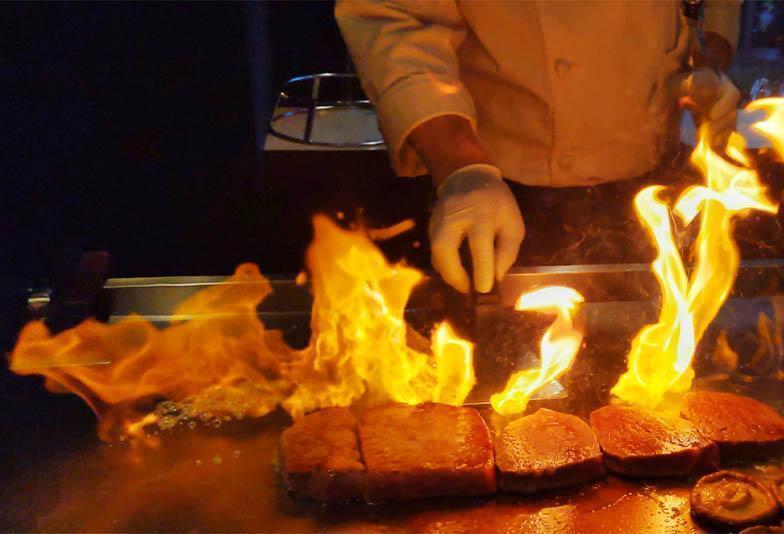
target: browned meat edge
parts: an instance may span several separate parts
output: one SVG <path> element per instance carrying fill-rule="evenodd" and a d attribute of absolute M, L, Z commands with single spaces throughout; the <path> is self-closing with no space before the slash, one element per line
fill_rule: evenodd
<path fill-rule="evenodd" d="M 771 407 L 755 399 L 729 393 L 704 391 L 689 393 L 686 397 L 686 402 L 681 414 L 685 419 L 689 420 L 708 437 L 717 443 L 722 463 L 740 461 L 763 460 L 784 454 L 784 432 L 781 431 L 783 418 Z M 731 419 L 733 404 L 738 404 L 741 410 L 752 410 L 755 420 Z M 749 426 L 766 429 L 769 435 L 762 439 L 746 430 Z M 707 401 L 716 409 L 706 413 L 701 410 Z M 729 429 L 736 439 L 729 439 L 723 433 Z M 692 407 L 691 402 L 700 398 L 703 401 Z M 723 430 L 719 432 L 712 431 L 718 425 Z M 730 418 L 722 417 L 726 413 Z"/>
<path fill-rule="evenodd" d="M 554 470 L 528 474 L 506 472 L 499 472 L 499 490 L 523 493 L 533 493 L 543 490 L 560 488 L 580 484 L 605 477 L 605 470 L 601 455 L 600 457 L 588 459 L 582 462 L 570 464 Z"/>
<path fill-rule="evenodd" d="M 605 465 L 609 471 L 622 475 L 632 477 L 676 477 L 709 472 L 719 468 L 719 451 L 717 446 L 714 442 L 703 437 L 700 444 L 673 452 L 646 455 L 631 453 L 623 455 L 613 454 L 607 450 L 608 443 L 604 442 L 603 432 L 596 428 L 600 411 L 616 409 L 612 404 L 595 410 L 590 415 L 591 425 L 602 448 Z M 635 410 L 630 408 L 618 407 L 618 410 Z M 645 411 L 640 412 L 644 417 Z"/>
<path fill-rule="evenodd" d="M 702 449 L 694 448 L 662 455 L 648 456 L 633 456 L 619 457 L 611 455 L 603 451 L 605 465 L 609 471 L 626 476 L 643 478 L 648 477 L 678 477 L 711 472 L 719 467 L 719 450 L 714 442 Z"/>

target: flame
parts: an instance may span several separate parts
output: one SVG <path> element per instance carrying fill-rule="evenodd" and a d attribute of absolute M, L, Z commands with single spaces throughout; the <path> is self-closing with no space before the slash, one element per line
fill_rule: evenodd
<path fill-rule="evenodd" d="M 773 377 L 780 380 L 784 379 L 784 370 L 782 366 L 784 359 L 784 304 L 776 298 L 773 302 L 774 309 L 773 318 L 764 313 L 759 313 L 757 324 L 758 345 L 749 362 L 749 366 L 757 375 Z"/>
<path fill-rule="evenodd" d="M 411 404 L 432 400 L 436 391 L 441 399 L 451 399 L 453 404 L 461 404 L 473 385 L 472 346 L 465 341 L 461 358 L 445 357 L 454 349 L 442 350 L 440 360 L 410 347 L 406 342 L 407 326 L 403 317 L 405 305 L 412 288 L 423 279 L 419 271 L 403 265 L 390 265 L 368 237 L 360 232 L 351 232 L 338 228 L 325 217 L 317 216 L 314 220 L 314 240 L 307 253 L 307 264 L 312 275 L 314 299 L 311 327 L 313 333 L 310 345 L 304 352 L 302 359 L 291 366 L 290 373 L 298 388 L 283 404 L 288 411 L 297 416 L 322 406 L 348 406 L 367 393 L 372 402 L 390 400 Z M 447 341 L 443 334 L 434 336 L 435 352 L 439 354 L 438 340 Z M 439 377 L 450 376 L 457 383 L 439 383 Z M 449 369 L 439 368 L 436 363 L 453 366 Z"/>
<path fill-rule="evenodd" d="M 290 385 L 281 374 L 281 363 L 294 354 L 284 345 L 278 332 L 265 331 L 256 314 L 256 307 L 272 290 L 255 265 L 243 264 L 226 283 L 207 288 L 181 303 L 174 311 L 174 317 L 188 317 L 187 321 L 177 321 L 161 331 L 143 318 L 133 316 L 111 326 L 90 319 L 53 337 L 42 322 L 30 322 L 21 332 L 10 361 L 12 370 L 20 374 L 44 374 L 48 389 L 58 392 L 69 391 L 81 396 L 99 417 L 99 435 L 106 440 L 133 432 L 136 423 L 148 416 L 148 407 L 162 398 L 180 402 L 179 409 L 160 415 L 165 425 L 185 413 L 212 421 L 226 414 L 234 416 L 263 416 L 283 400 Z"/>
<path fill-rule="evenodd" d="M 784 157 L 784 98 L 765 98 L 750 102 L 746 109 L 751 111 L 762 110 L 767 111 L 769 114 L 765 120 L 759 121 L 752 125 L 752 129 L 768 138 L 771 142 L 775 151 L 777 151 L 780 157 Z"/>
<path fill-rule="evenodd" d="M 279 331 L 266 331 L 255 310 L 272 289 L 254 264 L 242 264 L 227 282 L 204 290 L 180 304 L 169 327 L 160 329 L 138 316 L 110 325 L 91 320 L 53 336 L 41 321 L 26 325 L 10 358 L 12 370 L 20 374 L 42 374 L 50 391 L 77 393 L 99 416 L 99 434 L 103 439 L 139 434 L 145 425 L 156 423 L 164 429 L 197 418 L 216 426 L 227 417 L 261 417 L 280 405 L 295 417 L 318 408 L 390 400 L 411 404 L 429 401 L 462 404 L 475 382 L 472 363 L 473 345 L 457 337 L 446 323 L 435 327 L 429 352 L 413 347 L 403 312 L 410 293 L 422 278 L 421 272 L 401 264 L 390 265 L 372 242 L 369 231 L 344 231 L 324 217 L 314 217 L 315 237 L 306 257 L 314 296 L 310 344 L 299 352 L 286 345 Z M 670 209 L 659 197 L 660 186 L 643 189 L 635 198 L 635 209 L 659 251 L 652 268 L 662 288 L 662 305 L 658 323 L 644 327 L 633 342 L 628 358 L 629 368 L 612 390 L 621 401 L 658 408 L 669 395 L 686 392 L 693 379 L 692 361 L 694 349 L 730 292 L 739 264 L 739 252 L 731 237 L 734 220 L 754 210 L 775 214 L 777 206 L 768 200 L 746 153 L 742 136 L 731 135 L 726 152 L 731 162 L 714 153 L 703 139 L 691 159 L 705 176 L 706 184 L 686 189 L 671 210 L 686 226 L 700 216 L 696 266 L 688 276 L 673 237 Z M 582 297 L 570 287 L 548 287 L 520 296 L 515 309 L 556 313 L 556 319 L 541 339 L 541 367 L 513 374 L 504 391 L 491 397 L 493 408 L 501 414 L 521 413 L 534 392 L 567 370 L 580 346 L 583 334 L 573 327 L 572 316 Z M 753 128 L 770 139 L 775 151 L 784 157 L 784 98 L 754 101 L 747 109 L 768 111 L 767 118 Z M 411 226 L 407 222 L 372 236 L 387 238 Z"/>
<path fill-rule="evenodd" d="M 716 344 L 711 357 L 712 362 L 719 372 L 726 373 L 735 373 L 738 369 L 739 359 L 739 355 L 730 345 L 728 339 L 726 330 L 722 330 L 716 340 Z"/>
<path fill-rule="evenodd" d="M 578 304 L 585 299 L 573 288 L 558 286 L 549 286 L 522 294 L 516 302 L 515 309 L 519 311 L 537 311 L 556 314 L 556 319 L 547 330 L 542 339 L 540 349 L 541 362 L 539 368 L 523 370 L 512 375 L 503 391 L 491 396 L 491 405 L 496 412 L 503 415 L 513 415 L 524 411 L 531 396 L 540 388 L 561 376 L 571 365 L 582 341 L 583 334 L 574 327 L 572 318 Z"/>
<path fill-rule="evenodd" d="M 438 325 L 434 332 L 432 342 L 437 374 L 436 387 L 434 391 L 432 401 L 455 405 L 461 405 L 470 392 L 476 382 L 473 366 L 473 344 L 458 337 L 447 323 L 443 322 Z"/>
<path fill-rule="evenodd" d="M 634 340 L 628 356 L 628 371 L 622 375 L 612 391 L 620 400 L 650 408 L 666 409 L 675 405 L 681 394 L 690 388 L 694 375 L 691 364 L 697 344 L 729 295 L 739 268 L 740 255 L 732 236 L 734 220 L 754 210 L 775 214 L 779 207 L 771 202 L 744 152 L 745 144 L 741 136 L 734 134 L 729 139 L 726 152 L 736 162 L 731 162 L 712 151 L 703 136 L 692 154 L 692 162 L 705 176 L 705 185 L 689 187 L 678 199 L 672 210 L 686 226 L 699 216 L 700 229 L 696 243 L 697 248 L 696 265 L 688 278 L 673 237 L 668 206 L 657 196 L 662 188 L 656 185 L 642 190 L 635 199 L 636 212 L 655 243 L 658 254 L 652 265 L 662 291 L 662 303 L 658 323 L 645 327 Z M 772 120 L 780 120 L 783 99 L 769 99 L 780 101 L 776 103 L 761 101 L 755 105 L 769 109 L 774 108 L 768 121 L 763 121 L 760 132 L 782 136 L 781 122 L 777 130 L 769 126 Z"/>
<path fill-rule="evenodd" d="M 273 290 L 254 264 L 242 264 L 227 281 L 197 293 L 176 308 L 173 322 L 162 330 L 137 315 L 110 325 L 91 320 L 53 336 L 42 322 L 31 322 L 23 329 L 10 359 L 12 370 L 19 374 L 42 374 L 50 391 L 76 393 L 87 402 L 99 417 L 99 434 L 102 439 L 141 435 L 144 426 L 155 423 L 165 429 L 197 418 L 218 427 L 225 418 L 261 417 L 281 405 L 295 417 L 321 407 L 388 400 L 410 403 L 437 401 L 461 405 L 474 384 L 472 357 L 474 346 L 456 336 L 445 322 L 434 330 L 431 354 L 410 348 L 404 310 L 410 292 L 423 276 L 419 272 L 403 265 L 390 265 L 364 232 L 343 230 L 323 216 L 314 218 L 315 238 L 306 255 L 314 297 L 311 341 L 305 349 L 297 351 L 286 345 L 279 331 L 266 330 L 257 313 L 257 307 Z"/>

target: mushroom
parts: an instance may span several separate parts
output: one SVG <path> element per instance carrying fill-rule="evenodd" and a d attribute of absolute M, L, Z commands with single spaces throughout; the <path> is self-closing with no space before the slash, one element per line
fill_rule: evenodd
<path fill-rule="evenodd" d="M 720 528 L 741 528 L 769 522 L 777 516 L 779 505 L 776 497 L 767 485 L 745 474 L 733 471 L 720 471 L 701 478 L 692 489 L 690 499 L 692 513 L 697 520 Z"/>

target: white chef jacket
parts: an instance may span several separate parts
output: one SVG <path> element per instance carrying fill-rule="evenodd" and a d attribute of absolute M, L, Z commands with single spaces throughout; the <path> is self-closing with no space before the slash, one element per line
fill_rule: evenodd
<path fill-rule="evenodd" d="M 401 176 L 425 175 L 426 169 L 406 139 L 417 125 L 437 116 L 452 114 L 468 118 L 486 151 L 508 179 L 531 185 L 560 186 L 585 185 L 639 176 L 652 169 L 662 156 L 675 114 L 674 103 L 664 112 L 650 108 L 665 88 L 656 80 L 669 54 L 671 58 L 682 26 L 678 0 L 483 1 L 447 0 L 337 0 L 336 17 L 367 94 L 377 110 L 393 168 Z M 718 33 L 735 46 L 738 40 L 740 0 L 707 0 L 705 11 L 705 29 Z"/>

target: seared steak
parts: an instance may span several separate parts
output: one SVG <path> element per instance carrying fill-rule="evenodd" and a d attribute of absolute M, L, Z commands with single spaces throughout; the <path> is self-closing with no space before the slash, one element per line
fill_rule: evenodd
<path fill-rule="evenodd" d="M 636 477 L 654 477 L 683 476 L 698 472 L 710 471 L 718 466 L 719 456 L 716 444 L 704 436 L 688 421 L 675 417 L 666 417 L 650 411 L 628 407 L 609 405 L 598 409 L 590 414 L 590 422 L 602 449 L 607 469 L 618 474 Z"/>
<path fill-rule="evenodd" d="M 766 485 L 745 474 L 731 471 L 720 471 L 701 478 L 693 488 L 690 495 L 691 511 L 697 520 L 708 526 L 724 529 L 736 529 L 771 521 L 777 516 L 779 507 L 775 497 Z"/>
<path fill-rule="evenodd" d="M 360 445 L 366 468 L 365 498 L 372 503 L 390 500 L 411 500 L 426 497 L 453 495 L 478 495 L 492 493 L 496 490 L 495 469 L 491 438 L 484 421 L 475 409 L 430 403 L 415 406 L 392 404 L 369 409 L 361 417 L 359 428 Z"/>
<path fill-rule="evenodd" d="M 771 407 L 752 398 L 726 393 L 704 391 L 687 394 L 682 412 L 682 416 L 690 421 L 708 437 L 718 444 L 722 461 L 760 459 L 784 453 L 784 418 Z"/>
<path fill-rule="evenodd" d="M 306 416 L 284 431 L 281 437 L 281 467 L 284 483 L 289 490 L 298 494 L 322 501 L 343 501 L 361 498 L 364 468 L 360 460 L 356 430 L 356 420 L 351 411 L 346 408 L 327 408 Z"/>
<path fill-rule="evenodd" d="M 496 442 L 496 465 L 499 471 L 499 486 L 501 490 L 527 493 L 577 484 L 602 477 L 604 473 L 601 450 L 597 441 L 589 426 L 578 417 L 546 409 L 540 409 L 536 413 L 513 421 L 504 428 Z"/>

